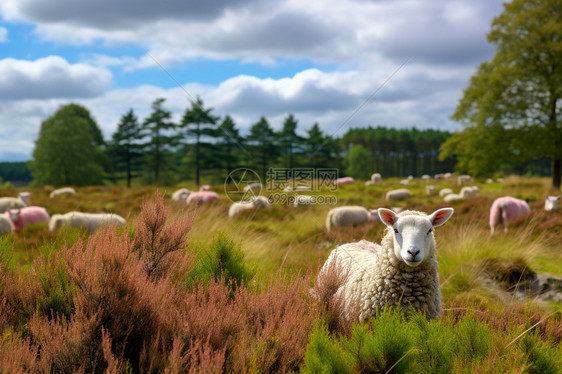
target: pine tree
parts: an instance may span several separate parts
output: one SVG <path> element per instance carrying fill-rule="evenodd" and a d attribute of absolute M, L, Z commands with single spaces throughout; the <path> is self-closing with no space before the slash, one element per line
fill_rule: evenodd
<path fill-rule="evenodd" d="M 120 122 L 116 131 L 113 135 L 110 149 L 110 153 L 112 157 L 115 171 L 119 173 L 123 172 L 127 181 L 127 187 L 130 188 L 132 179 L 138 176 L 137 172 L 140 170 L 143 162 L 143 156 L 141 140 L 143 136 L 137 118 L 131 108 L 127 113 L 122 116 Z"/>

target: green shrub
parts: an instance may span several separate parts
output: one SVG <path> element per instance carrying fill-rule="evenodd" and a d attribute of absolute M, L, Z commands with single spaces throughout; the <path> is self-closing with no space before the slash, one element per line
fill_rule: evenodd
<path fill-rule="evenodd" d="M 455 333 L 457 334 L 458 344 L 458 359 L 466 362 L 470 362 L 481 358 L 486 357 L 491 346 L 490 337 L 490 331 L 488 325 L 484 323 L 476 321 L 473 316 L 469 314 L 461 319 L 455 326 Z"/>
<path fill-rule="evenodd" d="M 349 373 L 353 371 L 353 367 L 351 359 L 342 349 L 340 345 L 330 337 L 328 330 L 323 321 L 319 320 L 315 326 L 310 336 L 309 344 L 307 346 L 304 360 L 304 364 L 301 368 L 301 372 L 306 373 Z"/>
<path fill-rule="evenodd" d="M 449 373 L 452 371 L 457 350 L 457 338 L 451 324 L 447 322 L 443 323 L 437 320 L 428 321 L 422 313 L 416 313 L 412 315 L 411 323 L 417 327 L 417 331 L 415 335 L 415 344 L 420 350 L 420 351 L 413 363 L 414 372 L 421 373 Z"/>
<path fill-rule="evenodd" d="M 528 334 L 522 338 L 519 345 L 522 350 L 527 356 L 527 364 L 523 371 L 524 373 L 537 374 L 556 374 L 561 373 L 560 369 L 562 364 L 561 355 L 541 341 L 536 334 Z"/>

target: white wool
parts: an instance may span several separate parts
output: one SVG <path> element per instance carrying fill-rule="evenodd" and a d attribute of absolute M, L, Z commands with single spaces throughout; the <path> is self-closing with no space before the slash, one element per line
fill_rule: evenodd
<path fill-rule="evenodd" d="M 305 205 L 312 205 L 314 204 L 316 200 L 315 196 L 305 195 L 296 195 L 294 201 L 294 206 Z"/>
<path fill-rule="evenodd" d="M 551 196 L 545 195 L 545 210 L 548 211 L 556 211 L 558 207 L 558 200 L 560 199 L 561 195 L 555 196 Z"/>
<path fill-rule="evenodd" d="M 421 179 L 425 182 L 429 182 L 431 180 L 431 176 L 430 176 L 426 174 L 425 174 L 423 175 L 422 175 Z"/>
<path fill-rule="evenodd" d="M 357 307 L 360 321 L 371 315 L 386 304 L 401 307 L 406 311 L 412 308 L 424 311 L 428 318 L 439 318 L 441 314 L 441 297 L 433 228 L 444 224 L 453 213 L 452 207 L 438 210 L 429 216 L 423 213 L 414 211 L 405 211 L 397 215 L 388 209 L 379 209 L 380 218 L 388 227 L 380 245 L 366 241 L 342 245 L 333 250 L 320 271 L 325 271 L 331 267 L 334 262 L 347 276 L 345 282 L 335 294 L 343 301 L 343 317 L 349 319 Z"/>
<path fill-rule="evenodd" d="M 250 201 L 246 201 L 236 202 L 230 206 L 228 215 L 230 219 L 231 218 L 236 216 L 244 211 L 263 208 L 268 209 L 270 206 L 269 200 L 263 196 L 256 196 L 258 197 L 253 197 Z"/>
<path fill-rule="evenodd" d="M 443 197 L 445 196 L 453 193 L 453 190 L 449 188 L 444 188 L 440 190 L 439 195 L 439 196 Z"/>
<path fill-rule="evenodd" d="M 371 179 L 372 184 L 379 183 L 382 181 L 382 177 L 380 173 L 372 173 L 370 181 Z"/>
<path fill-rule="evenodd" d="M 75 194 L 76 192 L 73 188 L 69 187 L 63 187 L 65 188 L 60 188 L 55 190 L 51 192 L 50 196 L 51 198 L 62 195 L 71 194 Z"/>
<path fill-rule="evenodd" d="M 2 214 L 0 214 L 0 235 L 4 235 L 9 233 L 13 231 L 14 227 L 12 222 L 6 215 Z"/>
<path fill-rule="evenodd" d="M 409 185 L 410 180 L 408 179 L 404 179 L 399 182 L 399 183 L 403 185 Z"/>
<path fill-rule="evenodd" d="M 431 196 L 432 195 L 435 193 L 435 186 L 431 185 L 427 185 L 426 187 L 426 191 L 427 195 Z"/>
<path fill-rule="evenodd" d="M 462 186 L 465 184 L 469 183 L 474 179 L 469 175 L 460 175 L 459 177 L 458 175 L 457 182 L 458 186 Z"/>
<path fill-rule="evenodd" d="M 106 224 L 115 223 L 119 225 L 124 225 L 126 222 L 124 218 L 116 214 L 110 213 L 87 213 L 74 211 L 63 214 L 54 214 L 51 218 L 49 224 L 49 230 L 52 231 L 59 229 L 63 226 L 68 226 L 74 228 L 84 227 L 88 232 L 94 232 L 99 227 Z"/>
<path fill-rule="evenodd" d="M 186 203 L 186 201 L 188 197 L 191 193 L 191 191 L 186 188 L 181 188 L 173 193 L 171 198 L 174 201 Z"/>
<path fill-rule="evenodd" d="M 397 189 L 389 191 L 386 194 L 386 200 L 399 200 L 407 198 L 412 196 L 411 192 L 409 190 L 405 189 Z"/>
<path fill-rule="evenodd" d="M 331 209 L 328 213 L 326 220 L 326 227 L 328 232 L 334 227 L 356 226 L 365 223 L 369 221 L 373 218 L 372 214 L 366 208 L 359 206 L 342 206 Z"/>
<path fill-rule="evenodd" d="M 19 197 L 16 198 L 12 197 L 3 197 L 1 198 L 0 199 L 0 213 L 4 213 L 6 210 L 11 209 L 20 209 L 28 205 Z"/>

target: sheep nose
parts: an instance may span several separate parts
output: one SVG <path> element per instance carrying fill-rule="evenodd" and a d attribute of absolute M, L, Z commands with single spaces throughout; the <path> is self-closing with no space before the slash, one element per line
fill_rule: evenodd
<path fill-rule="evenodd" d="M 420 250 L 412 249 L 414 250 L 408 250 L 407 252 L 411 255 L 414 260 L 419 252 L 420 254 Z"/>

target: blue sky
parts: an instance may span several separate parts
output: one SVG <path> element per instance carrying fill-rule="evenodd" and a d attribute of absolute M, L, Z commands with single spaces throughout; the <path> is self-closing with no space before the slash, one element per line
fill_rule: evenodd
<path fill-rule="evenodd" d="M 491 22 L 503 9 L 498 0 L 342 0 L 337 2 L 284 0 L 274 2 L 263 0 L 165 0 L 158 2 L 143 0 L 101 0 L 94 2 L 63 0 L 0 0 L 0 161 L 20 161 L 30 159 L 41 122 L 66 103 L 76 102 L 88 108 L 108 140 L 116 129 L 120 116 L 132 107 L 141 120 L 149 114 L 151 102 L 160 97 L 166 98 L 165 106 L 178 120 L 189 105 L 190 97 L 199 96 L 219 116 L 231 115 L 244 134 L 263 115 L 277 130 L 290 112 L 298 121 L 301 134 L 316 121 L 326 133 L 340 137 L 348 128 L 380 125 L 399 128 L 429 128 L 456 131 L 462 127 L 449 119 L 469 79 L 479 64 L 493 56 L 493 47 L 485 41 Z"/>

